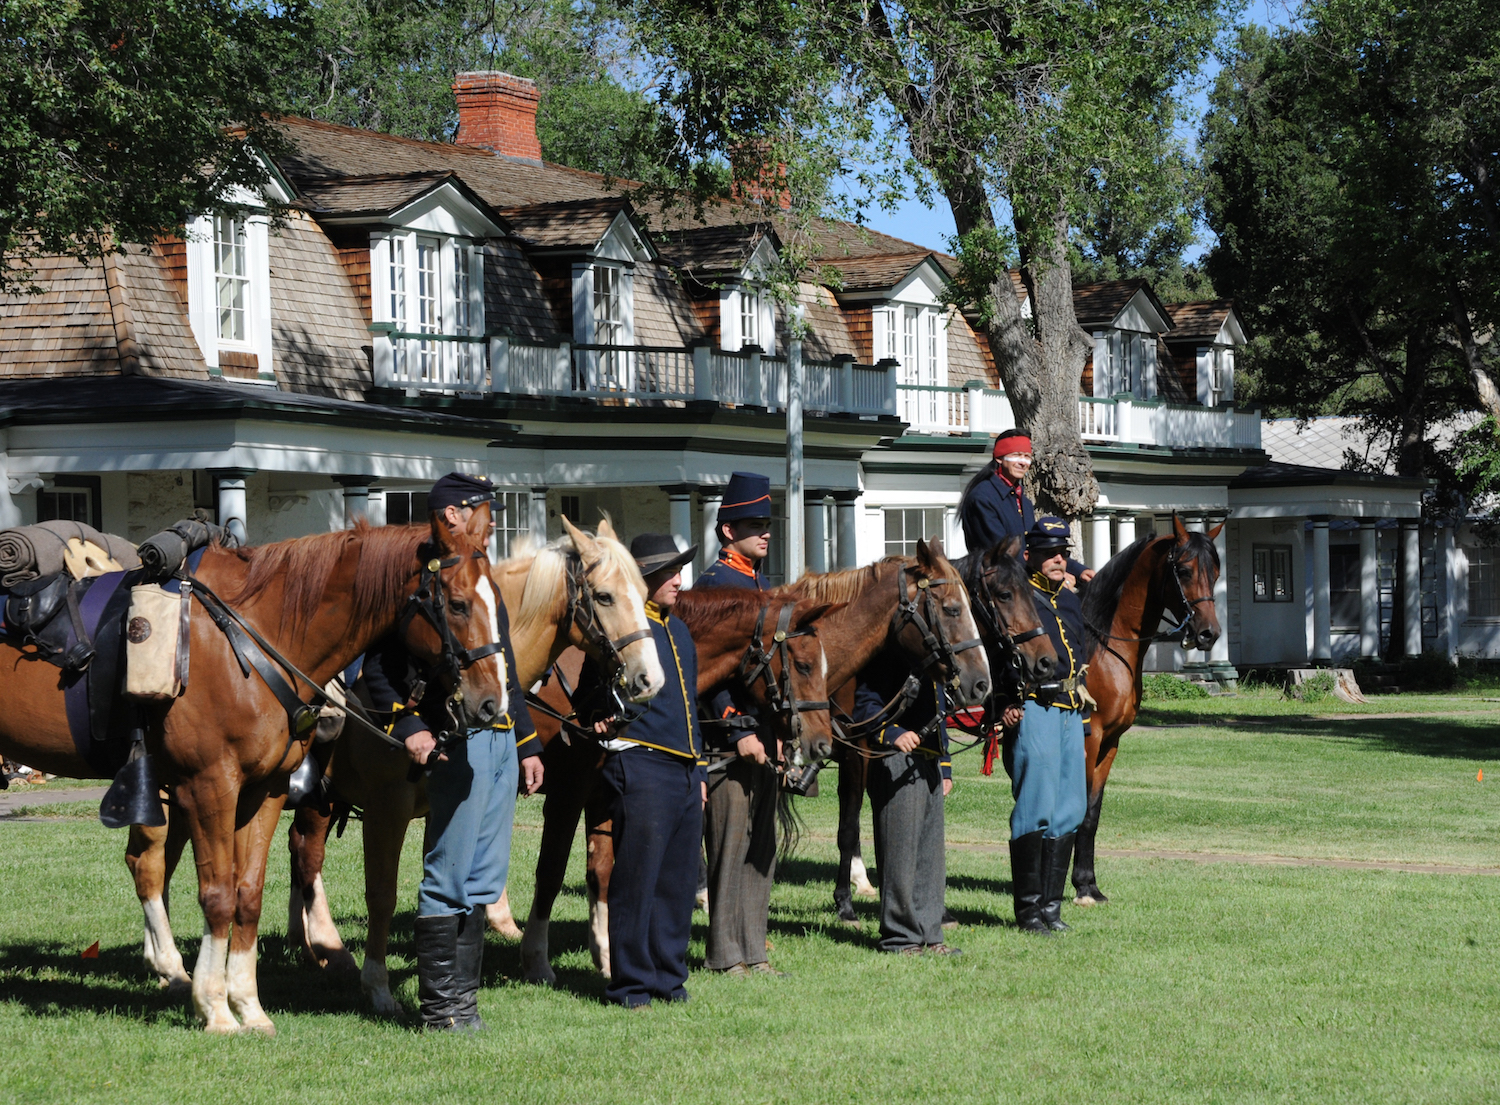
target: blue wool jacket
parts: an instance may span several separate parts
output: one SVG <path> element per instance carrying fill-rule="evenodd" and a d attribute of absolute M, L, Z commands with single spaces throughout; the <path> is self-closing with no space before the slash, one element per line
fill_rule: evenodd
<path fill-rule="evenodd" d="M 1040 573 L 1033 573 L 1032 580 L 1036 609 L 1061 662 L 1053 680 L 1058 681 L 1077 677 L 1086 660 L 1086 646 L 1080 596 L 1061 582 L 1055 584 Z M 1039 694 L 1038 688 L 1031 688 L 1028 698 L 1069 710 L 1083 709 L 1085 718 L 1089 712 L 1077 692 Z"/>
<path fill-rule="evenodd" d="M 940 717 L 935 730 L 922 738 L 916 753 L 938 757 L 944 778 L 952 777 L 946 726 L 946 688 L 929 680 L 923 683 L 916 699 L 903 713 L 881 727 L 874 740 L 877 745 L 891 748 L 901 732 L 908 730 L 919 733 L 936 717 Z M 910 660 L 888 645 L 857 676 L 854 710 L 856 722 L 875 717 L 887 703 L 899 693 L 911 672 Z"/>
<path fill-rule="evenodd" d="M 392 633 L 373 645 L 364 657 L 362 672 L 368 694 L 375 709 L 385 712 L 406 703 L 418 678 L 417 666 L 399 635 Z M 518 685 L 516 661 L 509 633 L 508 611 L 501 602 L 497 619 L 506 667 L 509 713 L 496 721 L 493 728 L 513 728 L 518 752 L 521 758 L 541 755 L 541 746 L 525 700 L 525 688 Z M 435 734 L 443 731 L 448 725 L 442 688 L 435 682 L 430 682 L 414 713 L 404 713 L 397 716 L 391 730 L 393 736 L 402 741 L 425 728 Z"/>
<path fill-rule="evenodd" d="M 665 678 L 662 690 L 645 704 L 644 711 L 616 734 L 614 739 L 630 742 L 704 764 L 703 745 L 695 711 L 697 674 L 695 645 L 684 623 L 648 601 L 646 611 Z M 580 673 L 577 701 L 598 701 L 597 692 L 603 678 L 597 665 L 589 659 Z M 578 720 L 590 725 L 600 717 L 584 715 Z"/>
<path fill-rule="evenodd" d="M 1025 537 L 1035 525 L 1035 507 L 1020 485 L 1011 485 L 997 473 L 975 486 L 960 506 L 960 519 L 968 552 L 975 553 L 992 549 L 1004 539 L 1016 536 Z M 1067 570 L 1076 577 L 1086 570 L 1086 565 L 1070 556 Z"/>

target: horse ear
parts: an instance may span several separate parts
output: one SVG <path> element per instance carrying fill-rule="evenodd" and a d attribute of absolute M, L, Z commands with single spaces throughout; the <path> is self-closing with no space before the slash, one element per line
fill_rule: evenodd
<path fill-rule="evenodd" d="M 1018 559 L 1024 554 L 1024 535 L 1013 535 L 1005 538 L 986 555 L 986 562 L 992 564 L 999 563 L 1005 558 Z"/>
<path fill-rule="evenodd" d="M 572 540 L 578 552 L 587 559 L 594 559 L 599 555 L 595 546 L 593 538 L 572 523 L 564 514 L 561 519 L 565 531 Z"/>
<path fill-rule="evenodd" d="M 1189 532 L 1175 511 L 1172 513 L 1173 526 L 1178 544 L 1186 544 L 1189 539 Z"/>
<path fill-rule="evenodd" d="M 795 629 L 801 629 L 813 624 L 824 617 L 845 607 L 848 603 L 818 603 L 809 605 L 799 605 L 793 614 L 793 625 Z"/>
<path fill-rule="evenodd" d="M 487 502 L 474 509 L 465 530 L 467 535 L 475 545 L 481 548 L 486 546 L 491 524 L 492 512 L 492 504 Z"/>
<path fill-rule="evenodd" d="M 930 551 L 928 543 L 924 538 L 918 538 L 916 544 L 916 558 L 919 565 L 925 568 L 931 568 L 934 564 L 934 559 Z"/>
<path fill-rule="evenodd" d="M 936 536 L 929 539 L 927 543 L 929 552 L 933 563 L 945 559 L 945 555 L 942 538 Z"/>
<path fill-rule="evenodd" d="M 1216 540 L 1224 528 L 1225 523 L 1222 521 L 1212 529 L 1208 531 L 1206 535 L 1210 541 Z"/>
<path fill-rule="evenodd" d="M 599 537 L 619 540 L 612 523 L 609 513 L 601 510 L 601 520 L 597 527 L 597 533 Z"/>
<path fill-rule="evenodd" d="M 449 525 L 442 512 L 434 511 L 430 513 L 431 542 L 434 547 L 444 554 L 459 552 L 459 537 Z"/>

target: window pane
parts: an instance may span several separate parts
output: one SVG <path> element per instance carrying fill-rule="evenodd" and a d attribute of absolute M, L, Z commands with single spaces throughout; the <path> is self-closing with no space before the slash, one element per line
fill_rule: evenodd
<path fill-rule="evenodd" d="M 244 221 L 218 215 L 214 220 L 214 246 L 215 288 L 219 338 L 224 341 L 245 342 L 247 338 L 248 269 L 246 254 L 245 225 Z"/>
<path fill-rule="evenodd" d="M 1291 602 L 1291 546 L 1254 546 L 1252 552 L 1253 588 L 1253 600 L 1257 602 Z"/>
<path fill-rule="evenodd" d="M 740 325 L 742 346 L 746 345 L 759 344 L 758 324 L 759 302 L 758 294 L 752 289 L 745 288 L 740 291 Z"/>
<path fill-rule="evenodd" d="M 1358 546 L 1341 545 L 1330 547 L 1330 602 L 1331 624 L 1335 629 L 1350 631 L 1358 628 L 1360 621 L 1360 563 Z"/>

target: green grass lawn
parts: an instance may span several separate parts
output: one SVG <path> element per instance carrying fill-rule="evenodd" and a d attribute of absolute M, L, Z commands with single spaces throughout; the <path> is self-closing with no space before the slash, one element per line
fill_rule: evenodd
<path fill-rule="evenodd" d="M 89 806 L 36 807 L 48 820 L 0 824 L 0 1101 L 196 1102 L 725 1102 L 876 1101 L 1492 1102 L 1500 1097 L 1500 877 L 1101 856 L 1100 879 L 1113 901 L 1095 909 L 1064 908 L 1073 933 L 1046 941 L 1010 928 L 1007 780 L 980 776 L 976 751 L 959 756 L 949 812 L 949 905 L 965 923 L 950 939 L 968 954 L 957 960 L 886 958 L 874 953 L 874 904 L 862 903 L 863 932 L 837 926 L 831 910 L 833 797 L 802 802 L 808 828 L 798 856 L 783 864 L 773 904 L 773 959 L 791 978 L 731 980 L 694 972 L 690 1005 L 630 1014 L 602 1006 L 585 947 L 582 869 L 576 857 L 552 933 L 561 990 L 520 984 L 518 949 L 491 938 L 481 1008 L 492 1029 L 478 1038 L 431 1037 L 363 1015 L 355 979 L 322 979 L 283 951 L 286 851 L 275 845 L 267 894 L 260 974 L 263 1002 L 279 1028 L 277 1038 L 209 1039 L 147 979 L 140 961 L 140 918 L 121 858 L 125 836 L 99 828 Z M 1361 712 L 1343 704 L 1288 707 L 1267 696 L 1152 703 L 1139 730 L 1126 735 L 1107 796 L 1100 849 L 1368 859 L 1500 868 L 1500 704 L 1452 695 L 1379 698 Z M 331 843 L 326 878 L 345 940 L 359 953 L 363 913 L 358 828 Z M 409 949 L 417 864 L 415 831 L 409 839 L 392 963 L 399 999 L 415 1003 Z M 527 905 L 541 809 L 532 801 L 519 813 L 512 888 L 518 915 Z M 179 942 L 191 963 L 200 926 L 189 867 L 178 885 Z M 1419 712 L 1426 718 L 1381 719 L 1367 714 Z M 78 958 L 97 939 L 100 960 Z M 690 953 L 701 962 L 702 928 Z"/>

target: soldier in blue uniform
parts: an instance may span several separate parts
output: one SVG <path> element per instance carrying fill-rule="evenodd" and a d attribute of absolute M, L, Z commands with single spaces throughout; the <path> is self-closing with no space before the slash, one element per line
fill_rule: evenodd
<path fill-rule="evenodd" d="M 362 671 L 368 692 L 377 709 L 397 711 L 391 733 L 403 742 L 413 763 L 430 766 L 423 867 L 415 926 L 421 1020 L 428 1029 L 483 1029 L 477 1008 L 486 922 L 485 906 L 498 900 L 506 884 L 518 775 L 524 775 L 525 792 L 533 794 L 543 781 L 540 747 L 516 672 L 506 609 L 497 590 L 493 593 L 508 689 L 509 712 L 487 728 L 477 728 L 433 758 L 436 747 L 434 732 L 448 728 L 444 688 L 426 678 L 395 633 L 376 643 L 366 655 Z M 429 510 L 456 531 L 466 528 L 478 510 L 489 517 L 496 494 L 489 480 L 454 472 L 438 480 L 428 495 Z M 410 702 L 422 682 L 427 687 L 417 703 Z"/>
<path fill-rule="evenodd" d="M 1087 802 L 1083 736 L 1089 704 L 1084 687 L 1085 644 L 1081 603 L 1067 583 L 1069 525 L 1060 518 L 1043 516 L 1028 536 L 1026 553 L 1037 611 L 1062 664 L 1052 682 L 1030 689 L 1025 703 L 1007 707 L 1001 716 L 1006 729 L 1002 761 L 1010 777 L 1016 804 L 1012 812 L 1010 849 L 1016 922 L 1022 930 L 1048 935 L 1068 928 L 1059 915 L 1076 832 L 1084 817 Z"/>
<path fill-rule="evenodd" d="M 943 942 L 945 880 L 944 800 L 953 787 L 946 728 L 947 703 L 943 687 L 932 680 L 923 684 L 913 702 L 880 728 L 873 742 L 888 754 L 870 761 L 868 787 L 871 798 L 876 862 L 880 877 L 880 949 L 891 953 L 956 955 L 962 953 Z M 854 715 L 857 722 L 873 719 L 900 694 L 911 673 L 910 661 L 888 645 L 863 670 L 857 678 Z"/>
<path fill-rule="evenodd" d="M 681 586 L 681 566 L 696 555 L 696 547 L 680 553 L 671 535 L 642 534 L 630 547 L 649 588 L 646 610 L 666 679 L 662 690 L 635 717 L 598 720 L 596 711 L 581 710 L 581 719 L 607 740 L 601 781 L 611 811 L 615 859 L 610 884 L 608 921 L 611 975 L 605 999 L 630 1009 L 649 1005 L 652 1000 L 686 1001 L 687 957 L 706 792 L 706 773 L 696 715 L 696 650 L 684 623 L 670 616 Z M 591 661 L 580 675 L 578 702 L 599 702 L 602 682 L 598 668 Z"/>
<path fill-rule="evenodd" d="M 738 758 L 712 776 L 705 813 L 705 836 L 710 925 L 705 957 L 707 968 L 738 975 L 751 971 L 778 974 L 768 963 L 765 942 L 776 849 L 776 807 L 779 781 L 772 762 L 779 757 L 774 742 L 748 727 L 709 726 L 709 744 L 715 751 L 736 753 Z M 734 587 L 762 591 L 770 587 L 759 567 L 768 552 L 772 505 L 769 478 L 755 473 L 733 472 L 715 521 L 721 548 L 717 561 L 697 579 L 697 587 Z M 710 719 L 752 725 L 755 718 L 742 712 L 729 691 L 720 691 L 702 705 Z"/>
<path fill-rule="evenodd" d="M 1036 521 L 1034 505 L 1024 489 L 1024 479 L 1032 464 L 1033 450 L 1031 439 L 1016 429 L 1009 429 L 998 435 L 992 451 L 992 459 L 968 484 L 962 496 L 959 511 L 967 549 L 972 553 L 990 550 L 1007 537 L 1027 536 L 1033 529 Z M 1067 572 L 1081 582 L 1088 582 L 1095 573 L 1078 560 L 1068 559 Z"/>

